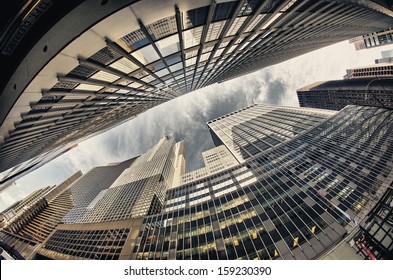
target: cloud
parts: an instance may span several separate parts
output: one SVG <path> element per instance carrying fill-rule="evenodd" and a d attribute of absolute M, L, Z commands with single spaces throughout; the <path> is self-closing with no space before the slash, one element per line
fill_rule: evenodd
<path fill-rule="evenodd" d="M 257 87 L 251 78 L 247 83 L 236 83 L 236 86 L 227 85 L 226 83 L 214 85 L 203 90 L 199 90 L 170 101 L 152 109 L 131 121 L 113 129 L 104 135 L 86 141 L 79 146 L 83 151 L 77 151 L 79 160 L 86 162 L 81 164 L 87 164 L 87 158 L 94 156 L 94 150 L 88 147 L 99 147 L 100 158 L 104 158 L 108 161 L 109 156 L 120 161 L 145 152 L 149 148 L 157 143 L 160 138 L 164 135 L 175 137 L 177 141 L 184 140 L 186 145 L 188 170 L 192 170 L 200 167 L 203 163 L 201 153 L 204 151 L 214 147 L 210 134 L 205 123 L 210 120 L 221 116 L 243 107 L 253 104 L 260 93 L 259 87 Z"/>
<path fill-rule="evenodd" d="M 0 197 L 0 211 L 4 210 L 5 209 L 9 206 L 13 204 L 18 200 L 9 193 L 3 192 Z"/>
<path fill-rule="evenodd" d="M 283 104 L 284 98 L 287 92 L 287 88 L 286 81 L 280 77 L 277 77 L 272 71 L 268 70 L 264 72 L 264 80 L 262 84 L 261 82 L 260 94 L 258 98 L 259 103 L 279 105 Z"/>

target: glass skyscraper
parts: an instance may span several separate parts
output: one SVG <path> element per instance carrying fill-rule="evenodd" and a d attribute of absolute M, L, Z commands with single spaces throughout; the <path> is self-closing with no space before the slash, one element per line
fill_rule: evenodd
<path fill-rule="evenodd" d="M 321 257 L 325 250 L 342 239 L 347 233 L 357 228 L 359 222 L 388 188 L 393 178 L 392 173 L 391 119 L 392 115 L 389 110 L 379 108 L 350 106 L 296 137 L 272 149 L 251 157 L 243 163 L 213 176 L 178 187 L 167 192 L 167 202 L 164 213 L 145 218 L 132 257 L 138 259 L 308 259 Z"/>
<path fill-rule="evenodd" d="M 77 207 L 71 210 L 63 220 L 63 222 L 69 224 L 114 221 L 146 216 L 146 215 L 160 212 L 163 206 L 166 190 L 173 184 L 175 173 L 179 176 L 182 174 L 174 172 L 177 167 L 175 163 L 178 157 L 185 151 L 178 148 L 184 144 L 181 142 L 175 143 L 173 138 L 162 137 L 158 144 L 139 157 L 133 160 L 132 164 L 127 162 L 128 167 L 122 170 L 121 174 L 109 174 L 114 178 L 110 184 L 98 179 L 99 185 L 103 187 L 86 201 L 87 203 L 77 205 Z M 86 186 L 78 185 L 78 188 L 74 187 L 77 191 L 85 196 L 92 188 L 91 182 L 87 182 Z M 101 167 L 106 169 L 109 175 L 108 167 Z"/>
<path fill-rule="evenodd" d="M 242 109 L 208 122 L 208 126 L 213 140 L 216 145 L 225 145 L 237 159 L 239 162 L 243 162 L 247 159 L 260 153 L 265 152 L 295 137 L 307 130 L 322 122 L 332 115 L 334 111 L 305 108 L 283 107 L 256 104 Z"/>

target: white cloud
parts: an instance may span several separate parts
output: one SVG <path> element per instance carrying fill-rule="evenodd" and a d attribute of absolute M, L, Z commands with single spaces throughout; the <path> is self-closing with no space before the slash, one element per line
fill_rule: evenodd
<path fill-rule="evenodd" d="M 0 211 L 2 211 L 3 210 L 17 201 L 18 200 L 9 193 L 3 192 L 0 197 Z"/>

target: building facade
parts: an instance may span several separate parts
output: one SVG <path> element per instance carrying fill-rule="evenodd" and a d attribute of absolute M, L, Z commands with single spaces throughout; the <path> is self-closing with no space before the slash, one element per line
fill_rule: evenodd
<path fill-rule="evenodd" d="M 348 105 L 371 106 L 376 106 L 391 109 L 393 108 L 393 78 L 389 77 L 361 78 L 341 80 L 335 80 L 323 82 L 317 82 L 309 85 L 297 90 L 298 99 L 301 107 L 307 107 L 334 110 L 340 110 Z"/>
<path fill-rule="evenodd" d="M 183 141 L 176 143 L 173 138 L 169 138 L 165 136 L 153 147 L 141 156 L 122 162 L 94 168 L 77 180 L 81 176 L 80 172 L 53 190 L 49 187 L 38 191 L 6 211 L 2 217 L 11 218 L 10 213 L 15 213 L 7 226 L 3 229 L 1 237 L 6 241 L 5 248 L 11 249 L 17 243 L 16 249 L 23 251 L 22 258 L 36 258 L 38 253 L 39 258 L 60 258 L 64 259 L 73 258 L 116 259 L 129 257 L 130 252 L 121 253 L 125 242 L 132 234 L 130 225 L 136 224 L 141 225 L 137 218 L 158 213 L 162 210 L 164 202 L 166 190 L 179 181 L 185 170 L 185 149 Z M 86 243 L 92 246 L 80 246 Z M 27 247 L 28 243 L 32 245 Z"/>
<path fill-rule="evenodd" d="M 103 191 L 109 188 L 114 181 L 133 163 L 134 159 L 130 159 L 119 164 L 110 164 L 106 166 L 98 167 L 91 170 L 87 173 L 70 188 L 70 196 L 72 197 L 73 205 L 72 209 L 62 218 L 62 223 L 74 223 L 81 222 L 86 214 L 91 208 L 91 204 L 95 201 L 97 196 Z"/>
<path fill-rule="evenodd" d="M 283 131 L 291 131 L 290 137 L 279 144 L 251 155 L 237 164 L 177 186 L 156 185 L 157 191 L 146 185 L 136 194 L 144 212 L 93 221 L 59 224 L 43 242 L 32 241 L 28 248 L 34 248 L 34 253 L 29 254 L 29 258 L 70 259 L 173 259 L 183 260 L 218 259 L 320 259 L 329 249 L 363 227 L 370 232 L 379 230 L 374 226 L 368 228 L 370 219 L 385 219 L 383 224 L 376 222 L 385 231 L 385 236 L 373 235 L 389 249 L 391 233 L 385 209 L 390 200 L 385 200 L 393 180 L 393 111 L 384 108 L 355 106 L 351 105 L 335 113 L 328 111 L 298 108 L 266 106 L 264 115 L 268 121 L 274 115 L 274 123 L 261 122 L 266 127 L 274 127 L 293 118 L 294 122 Z M 158 182 L 175 183 L 171 174 L 180 174 L 170 166 L 177 166 L 175 158 L 183 149 L 171 139 L 164 137 L 159 143 L 138 159 L 116 179 L 108 191 L 145 178 L 144 174 L 165 173 Z M 233 124 L 248 126 L 253 124 L 255 116 L 246 120 L 240 117 L 235 120 L 233 116 L 248 112 L 261 112 L 261 105 L 256 105 L 223 117 L 209 124 L 228 121 Z M 294 135 L 294 123 L 301 124 L 304 119 L 312 122 L 307 129 L 303 127 Z M 163 204 L 158 207 L 145 207 L 145 200 L 139 193 L 149 199 L 150 206 L 160 201 L 160 194 L 164 197 Z M 94 212 L 105 196 L 99 194 L 92 201 Z M 368 241 L 361 244 L 371 251 L 376 247 Z M 255 137 L 260 140 L 267 138 L 255 128 Z M 238 142 L 241 151 L 248 146 L 248 142 Z M 14 234 L 12 238 L 21 242 L 21 236 Z M 124 205 L 123 212 L 134 213 Z M 137 202 L 129 196 L 129 205 Z M 386 259 L 387 254 L 379 254 L 379 258 Z M 117 206 L 113 204 L 113 213 L 117 213 Z M 147 163 L 151 169 L 142 168 Z M 217 155 L 216 151 L 207 155 Z M 160 163 L 170 161 L 170 165 Z"/>
<path fill-rule="evenodd" d="M 392 27 L 384 30 L 363 35 L 349 40 L 349 42 L 354 44 L 356 50 L 360 50 L 377 47 L 385 45 L 392 44 L 393 42 L 393 31 Z"/>
<path fill-rule="evenodd" d="M 84 206 L 73 209 L 63 220 L 64 223 L 73 224 L 95 223 L 115 221 L 145 216 L 151 214 L 160 212 L 163 205 L 166 191 L 175 181 L 174 175 L 182 176 L 181 172 L 175 172 L 176 168 L 176 161 L 179 156 L 178 152 L 183 151 L 176 146 L 185 144 L 181 142 L 175 143 L 174 138 L 163 137 L 158 143 L 144 154 L 134 160 L 133 163 L 120 174 L 114 175 L 113 183 L 102 183 L 103 189 L 92 196 Z M 78 188 L 83 193 L 83 189 Z"/>
<path fill-rule="evenodd" d="M 23 213 L 16 219 L 9 219 L 10 226 L 5 228 L 15 234 L 31 239 L 38 242 L 43 242 L 49 235 L 73 206 L 73 200 L 69 188 L 72 183 L 82 176 L 82 172 L 78 172 L 57 187 L 51 189 L 49 193 L 40 196 L 40 200 L 34 203 L 34 209 L 24 209 Z"/>
<path fill-rule="evenodd" d="M 34 157 L 12 168 L 6 172 L 0 174 L 0 192 L 1 192 L 12 186 L 15 181 L 27 174 L 39 168 L 54 159 L 66 153 L 79 145 L 75 144 L 75 145 L 69 146 L 65 148 L 61 147 L 57 149 L 52 150 L 42 154 L 36 157 Z"/>
<path fill-rule="evenodd" d="M 393 13 L 391 8 L 380 1 L 331 1 L 317 2 L 309 0 L 299 1 L 290 0 L 276 1 L 245 0 L 195 1 L 167 1 L 144 0 L 136 1 L 106 2 L 98 7 L 96 1 L 85 1 L 78 6 L 42 37 L 33 50 L 26 55 L 25 61 L 34 61 L 34 63 L 21 63 L 10 76 L 0 96 L 0 171 L 4 171 L 54 149 L 67 147 L 130 119 L 152 107 L 194 90 L 219 82 L 225 81 L 325 46 L 354 37 L 390 27 L 393 23 Z M 76 20 L 71 17 L 79 12 L 84 14 Z"/>
<path fill-rule="evenodd" d="M 301 108 L 278 106 L 272 106 L 259 104 L 255 104 L 249 107 L 244 108 L 208 122 L 207 124 L 210 130 L 213 141 L 216 145 L 225 145 L 227 148 L 239 162 L 243 162 L 247 159 L 258 154 L 268 151 L 283 143 L 292 139 L 307 130 L 324 121 L 334 113 L 333 111 L 313 109 L 309 108 Z"/>
<path fill-rule="evenodd" d="M 365 78 L 376 78 L 393 77 L 393 63 L 379 63 L 379 64 L 360 67 L 346 70 L 347 74 L 344 77 L 344 79 Z"/>
<path fill-rule="evenodd" d="M 79 171 L 59 185 L 52 187 L 48 187 L 35 191 L 27 197 L 4 210 L 0 215 L 2 219 L 0 235 L 0 246 L 5 252 L 9 252 L 15 259 L 28 259 L 32 258 L 36 255 L 35 251 L 40 244 L 50 235 L 61 220 L 73 206 L 73 203 L 70 190 L 71 185 L 76 182 L 83 174 Z"/>
<path fill-rule="evenodd" d="M 346 234 L 354 229 L 388 188 L 393 178 L 391 168 L 393 153 L 391 143 L 391 111 L 382 108 L 349 106 L 340 112 L 296 137 L 264 153 L 251 157 L 241 164 L 221 172 L 217 175 L 204 178 L 168 191 L 164 213 L 144 218 L 141 232 L 138 237 L 132 258 L 139 259 L 308 259 L 320 257 L 326 249 L 340 241 Z"/>
<path fill-rule="evenodd" d="M 343 79 L 366 78 L 376 78 L 393 77 L 393 49 L 388 51 L 381 51 L 382 58 L 375 60 L 375 65 L 364 66 L 345 70 L 347 72 Z"/>
<path fill-rule="evenodd" d="M 179 183 L 173 186 L 176 187 L 198 179 L 212 175 L 228 168 L 236 165 L 239 163 L 236 159 L 225 146 L 221 145 L 206 151 L 202 152 L 202 155 L 204 163 L 204 167 L 198 169 L 187 173 L 181 176 Z"/>

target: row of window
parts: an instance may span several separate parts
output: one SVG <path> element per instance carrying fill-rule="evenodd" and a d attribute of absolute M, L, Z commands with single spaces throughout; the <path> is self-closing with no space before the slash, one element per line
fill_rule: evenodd
<path fill-rule="evenodd" d="M 77 258 L 94 259 L 111 259 L 115 260 L 119 259 L 120 254 L 130 231 L 129 227 L 124 229 L 98 230 L 57 230 L 46 243 L 43 248 L 49 250 L 62 254 L 69 255 Z"/>
<path fill-rule="evenodd" d="M 342 233 L 332 222 L 330 215 L 343 226 L 351 228 L 352 221 L 358 214 L 361 219 L 366 204 L 371 203 L 383 192 L 377 175 L 388 174 L 391 167 L 385 163 L 391 162 L 393 155 L 389 138 L 392 128 L 390 124 L 391 112 L 382 109 L 349 107 L 341 113 L 295 140 L 288 142 L 264 155 L 251 160 L 245 165 L 258 180 L 246 184 L 242 189 L 228 190 L 221 198 L 144 219 L 145 228 L 140 235 L 140 246 L 135 250 L 136 258 L 145 259 L 175 258 L 179 259 L 256 258 L 269 258 L 282 257 L 282 249 L 277 247 L 283 239 L 288 249 L 295 251 L 297 246 L 306 246 L 308 242 L 314 242 L 312 237 L 319 232 L 331 232 L 320 238 L 334 238 L 334 234 L 328 229 L 332 227 Z M 197 187 L 196 183 L 180 187 L 170 193 L 183 196 L 187 194 L 187 187 Z M 212 176 L 204 181 L 206 185 L 214 185 Z M 240 167 L 236 167 L 219 175 L 229 174 Z M 254 231 L 260 227 L 256 226 L 261 224 L 263 231 Z M 365 154 L 364 149 L 373 152 Z"/>

